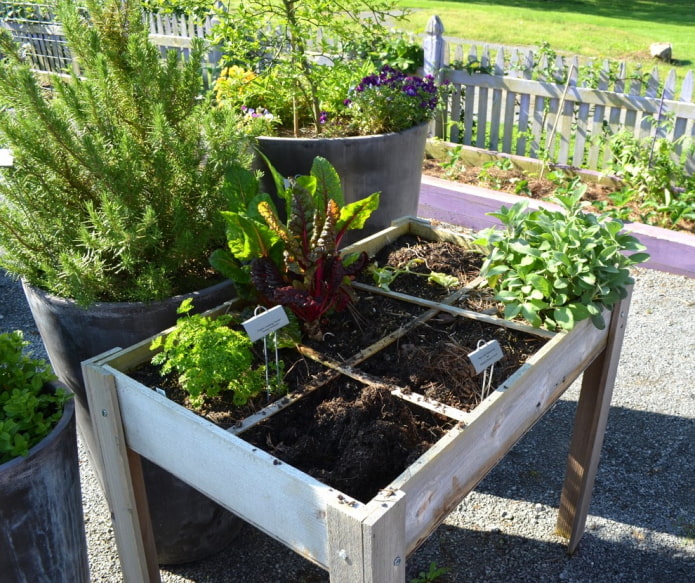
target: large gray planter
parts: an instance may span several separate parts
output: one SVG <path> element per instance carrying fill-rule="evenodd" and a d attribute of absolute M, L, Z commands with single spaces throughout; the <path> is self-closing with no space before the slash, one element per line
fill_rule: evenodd
<path fill-rule="evenodd" d="M 61 419 L 48 436 L 31 448 L 28 456 L 16 458 L 0 466 L 0 580 L 13 583 L 49 582 L 54 583 L 89 583 L 88 558 L 83 515 L 75 425 L 75 406 L 72 400 L 66 403 Z"/>
<path fill-rule="evenodd" d="M 377 191 L 381 192 L 380 205 L 376 212 L 372 214 L 360 236 L 372 234 L 390 226 L 393 220 L 405 216 L 417 216 L 423 160 L 429 124 L 425 123 L 401 132 L 367 136 L 340 138 L 312 138 L 258 137 L 258 148 L 284 177 L 309 173 L 315 156 L 323 156 L 333 165 L 341 177 L 346 202 L 353 202 Z M 272 179 L 266 171 L 262 184 L 267 193 L 276 194 Z M 259 167 L 265 170 L 265 165 L 259 162 Z"/>
<path fill-rule="evenodd" d="M 81 362 L 114 347 L 126 347 L 145 339 L 175 324 L 177 318 L 176 309 L 186 297 L 192 296 L 196 311 L 204 311 L 220 304 L 234 296 L 234 287 L 229 281 L 200 291 L 157 302 L 97 303 L 85 309 L 77 305 L 74 301 L 54 296 L 34 287 L 25 284 L 24 289 L 27 300 L 55 373 L 75 393 L 77 425 L 98 478 L 103 483 L 103 473 L 90 417 L 81 369 Z M 237 517 L 159 467 L 143 459 L 143 468 L 160 564 L 177 564 L 200 560 L 221 550 L 232 541 L 242 524 Z"/>

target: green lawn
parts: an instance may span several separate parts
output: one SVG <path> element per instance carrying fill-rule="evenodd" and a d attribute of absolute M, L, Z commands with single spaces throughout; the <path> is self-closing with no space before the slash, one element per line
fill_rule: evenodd
<path fill-rule="evenodd" d="M 610 59 L 641 63 L 650 69 L 655 64 L 649 55 L 649 45 L 654 42 L 670 42 L 673 46 L 673 56 L 677 61 L 678 76 L 682 78 L 686 71 L 695 67 L 695 0 L 642 1 L 614 0 L 467 0 L 451 1 L 401 0 L 398 4 L 413 10 L 407 29 L 422 33 L 431 15 L 438 15 L 443 21 L 446 35 L 475 41 L 512 46 L 539 46 L 546 40 L 555 51 L 595 59 Z M 671 67 L 661 66 L 664 71 Z"/>

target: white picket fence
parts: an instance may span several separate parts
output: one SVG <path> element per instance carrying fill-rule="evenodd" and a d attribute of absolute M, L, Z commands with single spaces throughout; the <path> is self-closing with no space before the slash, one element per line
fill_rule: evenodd
<path fill-rule="evenodd" d="M 489 47 L 466 46 L 444 36 L 444 27 L 438 17 L 433 17 L 428 24 L 424 42 L 426 71 L 439 73 L 453 85 L 444 122 L 437 127 L 438 136 L 454 142 L 500 152 L 547 159 L 556 163 L 599 170 L 613 157 L 607 142 L 610 136 L 625 130 L 640 138 L 665 138 L 675 143 L 675 151 L 689 172 L 695 172 L 695 160 L 688 150 L 689 143 L 695 143 L 695 104 L 693 100 L 693 70 L 687 72 L 676 95 L 676 72 L 672 68 L 662 85 L 656 66 L 645 81 L 635 78 L 631 81 L 626 64 L 622 63 L 615 75 L 606 61 L 599 70 L 597 88 L 591 88 L 579 77 L 580 65 L 577 59 L 559 59 L 549 67 L 547 62 L 535 63 L 534 51 L 508 50 L 499 46 L 495 59 L 491 58 Z M 545 71 L 545 77 L 532 79 L 534 70 Z M 450 68 L 450 63 L 458 63 L 457 68 Z"/>
<path fill-rule="evenodd" d="M 27 4 L 28 15 L 0 20 L 0 26 L 10 30 L 15 40 L 20 44 L 38 72 L 61 74 L 73 69 L 78 72 L 72 59 L 60 26 L 54 23 L 50 4 Z M 159 47 L 163 56 L 168 50 L 175 49 L 182 53 L 187 58 L 192 48 L 193 39 L 206 37 L 213 25 L 213 17 L 209 16 L 203 20 L 173 15 L 150 14 L 146 16 L 152 42 Z M 206 84 L 214 81 L 221 53 L 212 48 L 206 52 L 203 65 L 204 80 Z M 0 9 L 9 4 L 0 0 Z"/>
<path fill-rule="evenodd" d="M 464 43 L 444 36 L 444 26 L 435 15 L 428 24 L 424 37 L 424 71 L 437 73 L 452 83 L 452 90 L 444 120 L 437 127 L 437 136 L 447 140 L 490 150 L 550 160 L 556 163 L 598 170 L 604 168 L 612 155 L 607 143 L 609 136 L 624 130 L 642 138 L 664 137 L 675 143 L 676 152 L 689 172 L 695 172 L 695 159 L 688 149 L 689 143 L 695 143 L 694 71 L 688 71 L 676 91 L 676 71 L 672 69 L 662 84 L 657 68 L 650 73 L 646 82 L 632 79 L 625 64 L 621 64 L 616 74 L 605 62 L 598 72 L 598 82 L 591 88 L 581 75 L 578 59 L 559 59 L 549 65 L 544 58 L 537 62 L 534 50 L 496 47 L 496 56 L 491 58 L 490 47 Z M 2 21 L 24 48 L 39 71 L 61 73 L 74 66 L 60 28 L 51 22 L 50 6 L 37 5 L 34 16 L 29 19 Z M 148 19 L 152 41 L 163 50 L 176 49 L 188 55 L 193 38 L 207 35 L 213 24 L 212 19 L 200 22 L 185 17 L 150 15 Z M 204 64 L 206 83 L 214 80 L 220 57 L 220 53 L 211 48 Z"/>

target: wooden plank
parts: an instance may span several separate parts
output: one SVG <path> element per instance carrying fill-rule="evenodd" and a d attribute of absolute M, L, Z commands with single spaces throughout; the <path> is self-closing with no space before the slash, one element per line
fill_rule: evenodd
<path fill-rule="evenodd" d="M 406 554 L 405 541 L 405 512 L 406 506 L 405 495 L 402 491 L 387 489 L 381 491 L 370 503 L 367 508 L 368 514 L 362 524 L 362 532 L 364 567 L 364 583 L 405 583 Z"/>
<path fill-rule="evenodd" d="M 364 583 L 364 552 L 362 523 L 366 515 L 366 507 L 356 508 L 347 500 L 341 498 L 330 501 L 327 507 L 327 517 L 328 565 L 331 583 Z"/>
<path fill-rule="evenodd" d="M 538 157 L 540 152 L 543 137 L 545 118 L 546 101 L 544 97 L 535 95 L 531 128 L 532 139 L 531 137 L 530 154 L 531 157 Z"/>
<path fill-rule="evenodd" d="M 451 97 L 452 104 L 450 110 L 450 121 L 453 122 L 450 128 L 450 137 L 451 141 L 456 142 L 459 140 L 460 136 L 461 126 L 460 122 L 464 121 L 461 117 L 462 89 L 461 85 L 455 83 L 454 87 L 454 91 Z"/>
<path fill-rule="evenodd" d="M 609 326 L 607 345 L 598 358 L 584 372 L 576 416 L 557 522 L 557 533 L 569 539 L 568 550 L 570 554 L 574 553 L 583 535 L 608 417 L 610 403 L 626 325 L 632 289 L 630 289 L 627 297 L 616 305 Z"/>
<path fill-rule="evenodd" d="M 503 98 L 506 94 L 506 91 L 499 89 L 493 89 L 491 121 L 490 140 L 490 148 L 494 150 L 498 150 L 498 144 L 500 137 L 500 123 L 503 123 L 503 112 L 502 107 L 505 102 Z M 493 74 L 496 76 L 504 75 L 505 59 L 504 49 L 500 48 L 497 53 L 497 55 L 493 69 Z"/>
<path fill-rule="evenodd" d="M 591 142 L 588 154 L 587 163 L 587 167 L 591 169 L 597 169 L 603 142 L 601 138 L 602 137 L 605 107 L 607 107 L 603 104 L 594 104 L 590 133 L 591 137 Z M 606 64 L 600 71 L 599 89 L 603 91 L 607 91 L 608 81 L 608 70 Z"/>
<path fill-rule="evenodd" d="M 104 473 L 104 483 L 125 583 L 160 582 L 159 570 L 139 458 L 127 452 L 121 414 L 113 377 L 99 366 L 96 358 L 83 363 L 83 371 L 90 410 Z"/>
<path fill-rule="evenodd" d="M 105 369 L 114 375 L 123 421 L 124 433 L 129 447 L 179 478 L 221 505 L 285 544 L 306 558 L 323 566 L 327 565 L 325 530 L 326 502 L 337 495 L 336 491 L 265 452 L 253 446 L 150 389 L 146 388 L 106 364 Z"/>
<path fill-rule="evenodd" d="M 596 329 L 589 321 L 582 321 L 569 334 L 549 343 L 539 354 L 538 360 L 525 364 L 484 403 L 480 413 L 477 408 L 472 412 L 477 415 L 468 427 L 453 429 L 393 482 L 390 486 L 404 491 L 408 502 L 406 512 L 406 547 L 409 553 L 419 546 L 436 527 L 549 408 L 604 347 L 609 332 Z"/>
<path fill-rule="evenodd" d="M 476 146 L 481 148 L 485 147 L 488 118 L 488 104 L 489 96 L 487 87 L 478 87 L 477 112 L 476 139 Z"/>
<path fill-rule="evenodd" d="M 475 107 L 476 85 L 471 83 L 472 84 L 462 85 L 464 92 L 463 96 L 464 98 L 464 128 L 463 126 L 464 134 L 462 142 L 466 144 L 471 144 L 472 140 L 474 121 Z"/>

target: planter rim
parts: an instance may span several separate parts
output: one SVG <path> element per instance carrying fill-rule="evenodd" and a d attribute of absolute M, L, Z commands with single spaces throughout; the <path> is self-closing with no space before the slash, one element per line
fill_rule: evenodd
<path fill-rule="evenodd" d="M 41 451 L 51 445 L 63 431 L 65 426 L 69 424 L 71 419 L 74 414 L 75 404 L 73 395 L 63 384 L 57 381 L 53 381 L 50 383 L 56 389 L 60 387 L 67 391 L 72 396 L 64 404 L 63 409 L 63 413 L 60 419 L 48 434 L 39 442 L 30 448 L 27 456 L 18 456 L 0 465 L 0 473 L 6 470 L 14 467 L 37 455 Z"/>
<path fill-rule="evenodd" d="M 96 309 L 107 306 L 116 310 L 121 307 L 127 307 L 140 306 L 144 307 L 154 305 L 175 302 L 180 303 L 182 298 L 197 295 L 208 290 L 212 291 L 233 285 L 231 281 L 226 279 L 216 284 L 203 288 L 189 292 L 172 296 L 158 300 L 145 301 L 103 302 L 97 302 L 84 306 L 80 306 L 75 300 L 56 295 L 40 287 L 31 284 L 22 278 L 22 285 L 34 291 L 39 295 L 49 298 L 52 302 L 63 307 L 67 307 L 71 306 L 77 309 Z"/>
<path fill-rule="evenodd" d="M 399 131 L 376 134 L 354 136 L 336 137 L 305 137 L 283 136 L 271 136 L 261 135 L 256 138 L 260 141 L 276 141 L 280 142 L 285 141 L 312 142 L 336 142 L 341 141 L 350 142 L 370 140 L 392 136 L 399 135 L 419 129 L 429 124 L 429 120 Z"/>

